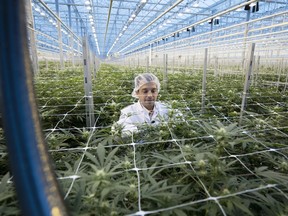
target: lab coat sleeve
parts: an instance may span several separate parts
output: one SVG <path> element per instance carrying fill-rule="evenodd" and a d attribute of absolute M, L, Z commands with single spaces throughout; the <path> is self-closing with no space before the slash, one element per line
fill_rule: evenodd
<path fill-rule="evenodd" d="M 138 132 L 138 129 L 134 122 L 131 120 L 133 120 L 133 116 L 130 115 L 134 115 L 133 114 L 121 111 L 121 113 L 118 121 L 117 124 L 121 125 L 123 127 L 122 130 L 122 134 L 125 135 L 131 135 L 133 133 Z"/>

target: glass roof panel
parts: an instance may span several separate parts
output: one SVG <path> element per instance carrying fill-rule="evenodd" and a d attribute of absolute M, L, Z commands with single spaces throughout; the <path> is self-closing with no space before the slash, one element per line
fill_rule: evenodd
<path fill-rule="evenodd" d="M 234 23 L 245 22 L 247 19 L 247 11 L 243 5 L 248 2 L 244 0 L 138 0 L 52 0 L 33 0 L 33 13 L 35 21 L 35 27 L 38 31 L 49 35 L 51 38 L 44 37 L 39 35 L 43 47 L 49 44 L 54 40 L 59 38 L 58 26 L 59 24 L 54 15 L 58 15 L 61 21 L 62 33 L 63 41 L 68 41 L 68 37 L 70 30 L 79 37 L 88 36 L 89 42 L 93 50 L 99 56 L 104 57 L 118 53 L 127 52 L 130 50 L 137 49 L 162 40 L 166 42 L 190 36 L 192 31 L 195 34 L 202 32 L 223 28 Z M 288 0 L 267 1 L 248 0 L 251 8 L 259 2 L 261 10 L 250 12 L 249 19 L 255 19 L 266 14 L 281 10 L 287 9 Z M 55 49 L 52 42 L 51 49 Z"/>

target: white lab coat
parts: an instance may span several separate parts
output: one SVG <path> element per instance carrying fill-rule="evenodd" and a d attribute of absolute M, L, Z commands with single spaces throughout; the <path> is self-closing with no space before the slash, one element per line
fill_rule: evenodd
<path fill-rule="evenodd" d="M 149 111 L 141 105 L 139 101 L 136 103 L 128 106 L 121 110 L 121 114 L 119 119 L 117 123 L 118 124 L 123 126 L 122 133 L 122 134 L 127 135 L 138 131 L 138 125 L 148 124 L 151 125 L 156 125 L 162 122 L 163 121 L 167 121 L 168 117 L 168 107 L 165 105 L 159 102 L 155 102 L 155 104 L 152 116 L 149 116 Z"/>

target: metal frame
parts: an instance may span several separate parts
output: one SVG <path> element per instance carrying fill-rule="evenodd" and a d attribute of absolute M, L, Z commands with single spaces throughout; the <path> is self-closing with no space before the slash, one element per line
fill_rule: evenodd
<path fill-rule="evenodd" d="M 150 44 L 154 47 L 169 44 L 198 34 L 213 33 L 217 31 L 222 31 L 226 28 L 261 18 L 270 15 L 288 10 L 288 2 L 284 0 L 271 1 L 263 0 L 231 0 L 227 1 L 221 0 L 164 0 L 160 1 L 156 0 L 127 0 L 123 1 L 117 0 L 104 1 L 98 0 L 71 0 L 67 1 L 61 0 L 56 1 L 48 0 L 33 0 L 34 4 L 34 14 L 36 30 L 48 33 L 53 37 L 58 38 L 53 35 L 57 32 L 55 26 L 44 25 L 48 22 L 45 17 L 41 17 L 41 13 L 35 11 L 37 5 L 41 4 L 41 9 L 50 12 L 57 13 L 56 8 L 59 8 L 59 15 L 55 19 L 59 18 L 65 26 L 65 31 L 67 26 L 79 37 L 87 35 L 89 40 L 89 45 L 98 57 L 103 58 L 107 58 L 107 56 L 114 58 L 141 51 L 143 49 L 149 49 Z M 258 1 L 259 10 L 254 13 L 252 9 Z M 266 24 L 271 26 L 275 20 L 269 20 Z M 218 24 L 212 22 L 218 19 Z M 257 37 L 262 37 L 260 33 Z M 250 10 L 244 10 L 246 7 Z M 228 28 L 225 32 L 229 32 Z"/>

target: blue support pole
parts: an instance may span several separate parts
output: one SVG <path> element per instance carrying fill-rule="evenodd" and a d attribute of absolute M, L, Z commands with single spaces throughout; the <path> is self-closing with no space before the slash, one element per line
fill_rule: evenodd
<path fill-rule="evenodd" d="M 28 45 L 25 8 L 25 2 L 21 0 L 6 0 L 1 1 L 0 12 L 0 101 L 3 118 L 4 128 L 12 175 L 20 205 L 22 211 L 21 215 L 33 216 L 68 215 L 58 184 L 56 177 L 53 170 L 48 152 L 47 146 L 44 140 L 38 114 L 33 86 L 33 76 Z"/>

